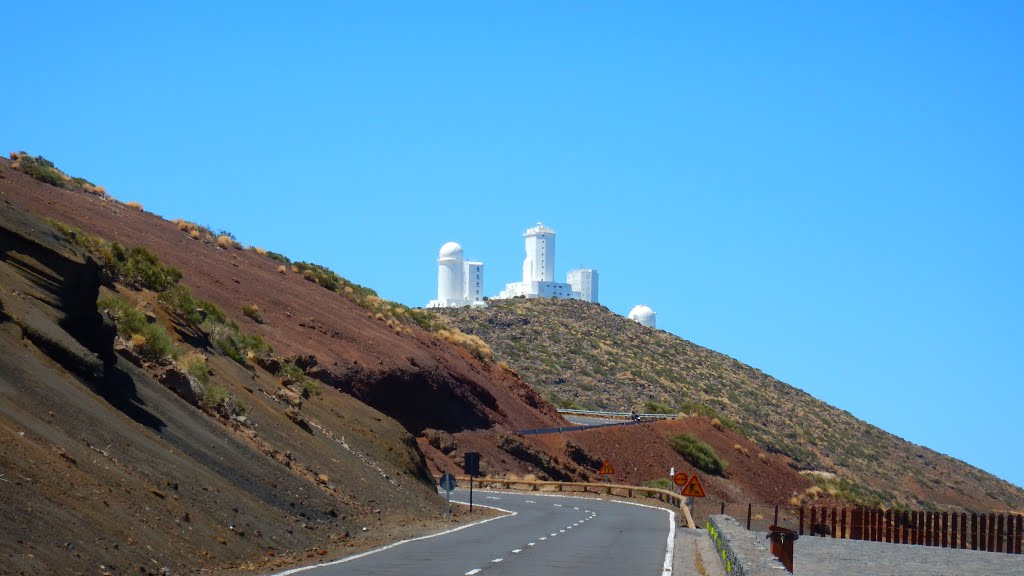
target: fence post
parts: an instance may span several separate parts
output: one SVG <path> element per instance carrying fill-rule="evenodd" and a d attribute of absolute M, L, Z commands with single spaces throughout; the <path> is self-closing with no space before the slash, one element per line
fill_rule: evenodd
<path fill-rule="evenodd" d="M 993 551 L 995 548 L 995 543 L 996 523 L 995 514 L 993 513 L 989 515 L 988 542 L 988 551 Z"/>
<path fill-rule="evenodd" d="M 834 538 L 838 537 L 837 526 L 837 510 L 833 507 L 831 510 L 831 536 Z"/>
<path fill-rule="evenodd" d="M 723 501 L 722 500 L 721 505 L 720 513 L 724 515 L 725 513 L 725 502 Z"/>
<path fill-rule="evenodd" d="M 892 510 L 885 510 L 885 536 L 884 541 L 888 543 L 896 542 L 896 539 L 894 538 L 895 526 L 893 522 L 893 517 Z"/>
<path fill-rule="evenodd" d="M 841 538 L 845 539 L 847 534 L 846 525 L 846 510 L 844 507 L 841 511 L 841 515 L 840 530 Z"/>
<path fill-rule="evenodd" d="M 1014 553 L 1017 554 L 1021 553 L 1021 536 L 1022 528 L 1024 528 L 1024 517 L 1017 515 L 1017 530 L 1014 531 Z"/>
<path fill-rule="evenodd" d="M 968 513 L 965 512 L 960 514 L 960 531 L 961 549 L 966 549 L 968 545 L 967 514 Z"/>
<path fill-rule="evenodd" d="M 941 546 L 944 548 L 949 547 L 948 534 L 948 515 L 947 511 L 942 513 L 941 534 Z"/>
<path fill-rule="evenodd" d="M 810 513 L 810 529 L 811 535 L 816 535 L 816 529 L 815 527 L 817 523 L 816 518 L 817 518 L 816 514 L 817 512 L 815 506 L 811 506 Z"/>
<path fill-rule="evenodd" d="M 987 536 L 988 532 L 987 523 L 987 517 L 985 514 L 981 514 L 980 517 L 979 537 L 980 543 L 980 550 L 987 551 L 988 540 Z"/>
<path fill-rule="evenodd" d="M 747 523 L 746 525 L 748 532 L 751 528 L 751 522 L 752 504 L 748 502 L 747 519 Z"/>
<path fill-rule="evenodd" d="M 804 507 L 800 505 L 799 512 L 799 535 L 804 535 Z"/>
<path fill-rule="evenodd" d="M 773 525 L 778 526 L 778 504 L 776 504 L 774 510 L 774 516 Z"/>
<path fill-rule="evenodd" d="M 860 513 L 860 509 L 856 508 L 851 509 L 851 521 L 850 538 L 854 540 L 861 540 Z"/>
<path fill-rule="evenodd" d="M 885 542 L 885 517 L 884 512 L 880 509 L 876 511 L 876 541 L 881 542 Z"/>
<path fill-rule="evenodd" d="M 1000 514 L 997 519 L 996 542 L 996 552 L 1003 552 L 1004 524 L 1004 518 L 1002 514 Z"/>

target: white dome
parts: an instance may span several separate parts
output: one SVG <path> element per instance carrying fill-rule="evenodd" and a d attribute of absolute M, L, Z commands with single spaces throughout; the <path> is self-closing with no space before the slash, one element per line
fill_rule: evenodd
<path fill-rule="evenodd" d="M 656 314 L 654 310 L 645 305 L 637 305 L 628 313 L 628 318 L 648 327 L 655 327 L 656 323 Z"/>
<path fill-rule="evenodd" d="M 457 242 L 448 242 L 442 246 L 439 252 L 439 258 L 442 259 L 448 258 L 463 259 L 463 248 Z"/>

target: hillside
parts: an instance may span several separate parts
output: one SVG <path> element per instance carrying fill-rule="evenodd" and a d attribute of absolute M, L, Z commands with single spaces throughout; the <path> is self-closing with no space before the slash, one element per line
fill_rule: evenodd
<path fill-rule="evenodd" d="M 288 269 L 265 252 L 191 234 L 180 225 L 114 200 L 88 182 L 56 176 L 45 183 L 13 169 L 2 159 L 0 177 L 0 403 L 0 572 L 17 574 L 158 573 L 165 567 L 176 573 L 249 571 L 281 564 L 325 559 L 440 528 L 443 506 L 416 438 L 425 431 L 503 430 L 565 425 L 555 409 L 509 371 L 479 359 L 484 351 L 450 333 L 425 329 L 403 308 L 383 302 L 361 287 L 325 288 L 323 279 Z"/>
<path fill-rule="evenodd" d="M 493 348 L 496 360 L 506 362 L 553 403 L 598 409 L 648 411 L 656 409 L 716 416 L 752 439 L 767 451 L 788 455 L 798 469 L 831 472 L 839 476 L 826 486 L 857 501 L 876 501 L 888 505 L 958 507 L 980 510 L 1024 510 L 1024 490 L 968 464 L 905 441 L 732 358 L 694 344 L 663 331 L 643 327 L 600 306 L 577 300 L 491 300 L 485 309 L 445 309 L 444 314 L 460 330 L 480 337 Z"/>

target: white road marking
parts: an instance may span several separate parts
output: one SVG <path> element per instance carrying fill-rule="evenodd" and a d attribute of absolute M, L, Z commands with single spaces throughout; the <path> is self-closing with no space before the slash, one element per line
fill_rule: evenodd
<path fill-rule="evenodd" d="M 536 501 L 526 500 L 525 503 L 536 504 Z"/>
<path fill-rule="evenodd" d="M 533 542 L 531 542 L 526 545 L 531 547 L 536 545 L 535 544 L 534 542 Z"/>
<path fill-rule="evenodd" d="M 542 537 L 538 540 L 544 541 L 547 540 L 547 537 Z"/>
<path fill-rule="evenodd" d="M 494 517 L 478 522 L 468 524 L 446 531 L 408 539 L 397 542 L 344 558 L 322 564 L 291 569 L 276 574 L 273 576 L 288 576 L 316 568 L 345 563 L 390 549 L 407 543 L 434 538 L 477 526 L 493 521 L 516 516 L 517 512 L 480 504 L 478 506 L 492 509 L 507 513 L 506 515 Z"/>
<path fill-rule="evenodd" d="M 563 505 L 561 504 L 554 503 L 556 504 L 552 504 L 556 507 L 563 507 Z"/>
<path fill-rule="evenodd" d="M 579 510 L 579 507 L 574 507 L 574 510 Z"/>
<path fill-rule="evenodd" d="M 498 558 L 491 561 L 493 563 L 498 563 L 502 562 L 503 559 L 502 558 Z"/>
<path fill-rule="evenodd" d="M 484 498 L 495 500 L 499 500 L 502 498 L 498 497 L 491 496 L 487 496 Z"/>
<path fill-rule="evenodd" d="M 563 529 L 559 530 L 559 533 L 564 533 L 565 531 L 566 530 Z"/>
<path fill-rule="evenodd" d="M 514 549 L 513 551 L 512 549 L 512 553 L 518 554 L 519 553 L 523 550 L 519 549 Z"/>
<path fill-rule="evenodd" d="M 472 576 L 482 571 L 478 568 L 465 573 L 465 576 Z"/>

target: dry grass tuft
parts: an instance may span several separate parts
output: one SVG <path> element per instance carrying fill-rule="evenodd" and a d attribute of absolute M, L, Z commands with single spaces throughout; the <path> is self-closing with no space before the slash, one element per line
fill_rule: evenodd
<path fill-rule="evenodd" d="M 196 240 L 200 239 L 201 233 L 197 230 L 191 230 L 189 233 L 189 237 Z"/>
<path fill-rule="evenodd" d="M 268 255 L 267 254 L 267 250 L 255 246 L 251 246 L 250 249 L 251 250 L 259 255 L 264 256 Z"/>
<path fill-rule="evenodd" d="M 284 265 L 279 265 L 277 268 L 277 272 L 283 275 L 286 275 L 288 270 L 286 266 Z"/>
<path fill-rule="evenodd" d="M 126 203 L 126 206 L 142 211 L 144 206 L 140 203 L 135 201 L 131 201 Z"/>
<path fill-rule="evenodd" d="M 241 250 L 243 246 L 229 236 L 225 235 L 221 235 L 216 238 L 216 242 L 218 246 L 224 249 L 233 248 Z"/>
<path fill-rule="evenodd" d="M 743 455 L 749 457 L 750 455 L 749 450 L 746 448 L 737 443 L 733 445 L 733 449 Z"/>
<path fill-rule="evenodd" d="M 724 426 L 722 422 L 717 418 L 713 418 L 711 421 L 711 425 L 715 428 L 720 431 L 724 430 Z"/>
<path fill-rule="evenodd" d="M 435 332 L 438 336 L 447 341 L 462 347 L 469 351 L 479 360 L 483 362 L 488 362 L 493 360 L 493 351 L 483 340 L 476 336 L 466 334 L 457 329 L 454 328 L 450 329 L 442 329 Z"/>

